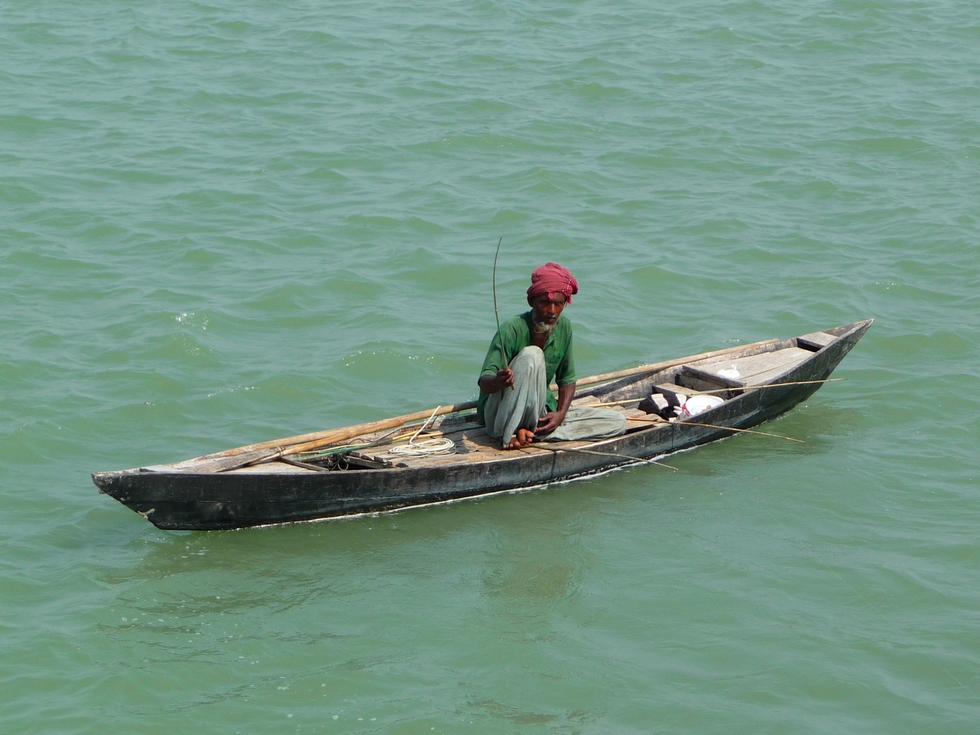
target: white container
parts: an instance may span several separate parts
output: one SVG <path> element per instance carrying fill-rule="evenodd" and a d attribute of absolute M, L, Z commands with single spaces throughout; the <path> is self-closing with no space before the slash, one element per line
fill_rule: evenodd
<path fill-rule="evenodd" d="M 681 416 L 688 417 L 695 416 L 717 406 L 721 405 L 725 400 L 717 396 L 701 394 L 692 396 L 683 404 Z"/>

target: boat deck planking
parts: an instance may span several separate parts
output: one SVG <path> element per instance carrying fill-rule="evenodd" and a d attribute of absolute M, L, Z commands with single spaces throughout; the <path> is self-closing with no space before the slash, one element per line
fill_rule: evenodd
<path fill-rule="evenodd" d="M 349 440 L 344 444 L 354 446 L 383 440 L 388 444 L 357 450 L 363 454 L 410 468 L 439 467 L 462 464 L 475 464 L 494 459 L 505 460 L 519 456 L 512 451 L 500 449 L 499 441 L 489 437 L 483 427 L 470 420 L 473 415 L 439 417 L 418 438 L 446 437 L 457 443 L 456 453 L 413 456 L 387 453 L 389 446 L 404 446 L 409 438 L 418 431 L 422 424 L 369 434 Z M 633 380 L 632 398 L 642 398 L 645 394 L 637 395 L 636 385 L 650 383 L 650 390 L 664 381 L 666 375 L 681 381 L 685 366 L 696 367 L 703 373 L 714 374 L 736 364 L 745 385 L 740 391 L 750 390 L 755 385 L 766 385 L 768 380 L 791 369 L 813 355 L 812 351 L 801 349 L 788 342 L 755 354 L 693 361 L 660 373 Z M 231 470 L 227 473 L 255 474 L 263 471 L 290 474 L 314 473 L 318 471 L 275 460 Z M 635 408 L 616 405 L 603 405 L 607 409 L 619 411 L 629 418 L 643 418 L 628 425 L 627 432 L 654 431 L 670 422 L 651 422 L 651 416 Z M 572 450 L 591 445 L 592 441 L 548 443 L 554 449 L 565 448 Z M 595 394 L 575 398 L 573 405 L 588 406 L 603 403 Z M 306 462 L 314 460 L 300 456 Z"/>
<path fill-rule="evenodd" d="M 770 352 L 734 359 L 722 359 L 702 362 L 697 365 L 699 369 L 707 373 L 716 374 L 723 370 L 730 369 L 734 363 L 740 375 L 739 380 L 747 385 L 766 385 L 773 378 L 812 356 L 814 352 L 794 346 Z"/>

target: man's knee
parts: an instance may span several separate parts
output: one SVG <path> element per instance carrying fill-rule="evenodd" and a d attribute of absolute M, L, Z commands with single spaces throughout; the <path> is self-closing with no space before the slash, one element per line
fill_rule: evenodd
<path fill-rule="evenodd" d="M 512 370 L 516 364 L 521 365 L 526 365 L 530 367 L 544 367 L 545 361 L 543 350 L 539 347 L 535 345 L 530 345 L 523 348 L 511 362 Z"/>

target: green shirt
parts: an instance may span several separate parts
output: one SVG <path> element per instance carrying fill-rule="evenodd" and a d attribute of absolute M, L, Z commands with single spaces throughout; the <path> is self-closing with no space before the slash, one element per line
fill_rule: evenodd
<path fill-rule="evenodd" d="M 493 338 L 481 371 L 481 378 L 486 375 L 496 375 L 498 371 L 508 366 L 511 360 L 524 348 L 533 344 L 531 337 L 531 310 L 503 322 Z M 566 317 L 560 316 L 543 350 L 546 364 L 546 380 L 549 386 L 553 381 L 560 387 L 576 382 L 575 368 L 572 352 L 572 325 Z M 484 407 L 489 396 L 481 392 L 478 399 L 477 410 L 477 421 L 484 424 Z M 557 398 L 549 387 L 547 401 L 548 411 L 557 410 Z"/>

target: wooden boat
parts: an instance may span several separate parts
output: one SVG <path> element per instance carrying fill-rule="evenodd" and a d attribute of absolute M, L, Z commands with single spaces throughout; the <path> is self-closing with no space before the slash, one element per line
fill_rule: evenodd
<path fill-rule="evenodd" d="M 789 339 L 774 339 L 597 376 L 579 381 L 573 406 L 603 404 L 627 415 L 627 433 L 604 441 L 536 442 L 524 449 L 503 452 L 475 421 L 474 403 L 460 404 L 375 422 L 256 444 L 175 463 L 93 474 L 96 486 L 162 529 L 228 529 L 331 518 L 386 511 L 543 486 L 645 462 L 737 433 L 779 416 L 814 393 L 873 323 L 870 319 Z M 698 392 L 721 396 L 723 403 L 695 416 L 672 420 L 638 410 L 638 401 L 655 393 L 673 403 Z M 450 454 L 424 454 L 418 446 L 436 436 L 444 440 Z M 725 377 L 734 364 L 739 378 Z M 395 448 L 409 446 L 408 455 Z"/>

